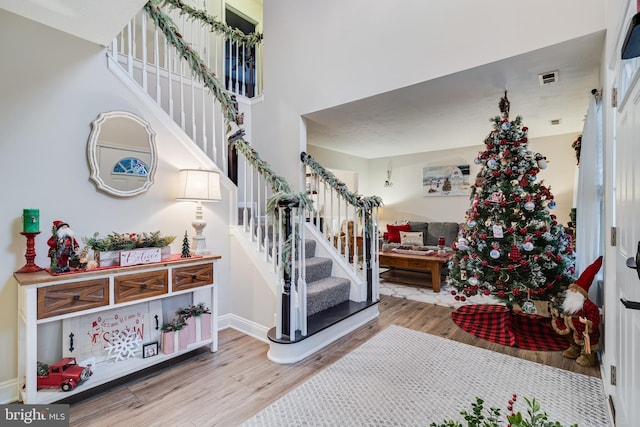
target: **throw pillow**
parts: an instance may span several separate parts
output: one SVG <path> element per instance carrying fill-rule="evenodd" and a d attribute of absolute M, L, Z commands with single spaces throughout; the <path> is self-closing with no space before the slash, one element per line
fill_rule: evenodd
<path fill-rule="evenodd" d="M 412 245 L 423 246 L 423 232 L 407 232 L 401 231 L 400 234 L 401 245 Z"/>
<path fill-rule="evenodd" d="M 422 232 L 423 234 L 423 242 L 419 244 L 421 245 L 427 245 L 428 227 L 428 223 L 426 222 L 409 221 L 410 229 L 411 232 Z"/>
<path fill-rule="evenodd" d="M 410 228 L 409 224 L 393 225 L 387 224 L 387 229 L 389 236 L 389 242 L 397 243 L 401 243 L 400 234 L 401 231 L 409 232 Z"/>

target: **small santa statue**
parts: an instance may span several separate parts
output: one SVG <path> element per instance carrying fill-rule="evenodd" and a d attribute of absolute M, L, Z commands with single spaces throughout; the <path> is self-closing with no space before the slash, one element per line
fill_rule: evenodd
<path fill-rule="evenodd" d="M 558 309 L 552 309 L 552 327 L 559 335 L 568 335 L 569 341 L 569 348 L 563 352 L 563 356 L 575 360 L 581 366 L 590 367 L 596 364 L 595 350 L 599 349 L 600 327 L 600 313 L 598 307 L 588 299 L 588 291 L 602 264 L 602 255 L 589 266 L 585 270 L 575 282 L 569 286 L 565 293 L 565 298 L 562 304 L 562 313 L 558 313 Z"/>
<path fill-rule="evenodd" d="M 50 248 L 49 253 L 51 260 L 51 268 L 53 272 L 58 273 L 70 271 L 70 261 L 77 258 L 77 252 L 79 245 L 75 238 L 74 233 L 64 221 L 57 220 L 53 221 L 52 236 L 48 239 L 47 243 Z"/>

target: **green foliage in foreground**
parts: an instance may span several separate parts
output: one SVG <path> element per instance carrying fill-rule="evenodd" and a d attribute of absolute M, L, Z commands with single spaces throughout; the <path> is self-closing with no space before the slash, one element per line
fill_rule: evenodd
<path fill-rule="evenodd" d="M 503 425 L 507 425 L 511 427 L 564 427 L 561 423 L 548 420 L 548 415 L 542 411 L 540 405 L 534 398 L 531 400 L 524 398 L 528 406 L 525 417 L 520 412 L 514 413 L 513 406 L 518 397 L 514 394 L 507 407 L 510 412 L 506 417 L 507 424 L 500 424 L 500 420 L 501 414 L 500 409 L 492 407 L 488 409 L 484 409 L 484 401 L 480 398 L 476 397 L 476 402 L 471 404 L 471 412 L 464 410 L 460 412 L 467 423 L 466 427 L 499 427 Z M 439 424 L 431 422 L 430 427 L 465 427 L 462 423 L 454 420 L 448 420 Z M 572 424 L 568 427 L 577 427 L 577 424 Z"/>

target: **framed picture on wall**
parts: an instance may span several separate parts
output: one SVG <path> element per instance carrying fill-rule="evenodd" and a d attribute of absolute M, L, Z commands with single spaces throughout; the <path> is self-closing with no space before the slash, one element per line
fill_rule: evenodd
<path fill-rule="evenodd" d="M 422 184 L 424 197 L 445 196 L 468 196 L 471 194 L 470 175 L 470 165 L 450 165 L 448 166 L 429 166 L 423 168 L 423 175 Z"/>

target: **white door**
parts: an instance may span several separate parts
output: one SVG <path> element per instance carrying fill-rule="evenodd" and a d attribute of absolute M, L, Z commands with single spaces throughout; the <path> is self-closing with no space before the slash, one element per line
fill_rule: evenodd
<path fill-rule="evenodd" d="M 627 259 L 635 257 L 640 239 L 640 102 L 637 93 L 640 89 L 636 87 L 621 111 L 619 111 L 616 129 L 616 169 L 615 173 L 616 189 L 615 207 L 617 231 L 616 276 L 618 292 L 618 299 L 607 303 L 617 304 L 618 317 L 617 325 L 606 329 L 617 334 L 618 345 L 617 352 L 618 356 L 615 393 L 616 425 L 621 426 L 637 425 L 640 415 L 640 310 L 631 307 L 632 302 L 640 302 L 640 280 L 636 271 L 625 266 Z M 628 308 L 620 300 L 627 301 Z"/>

